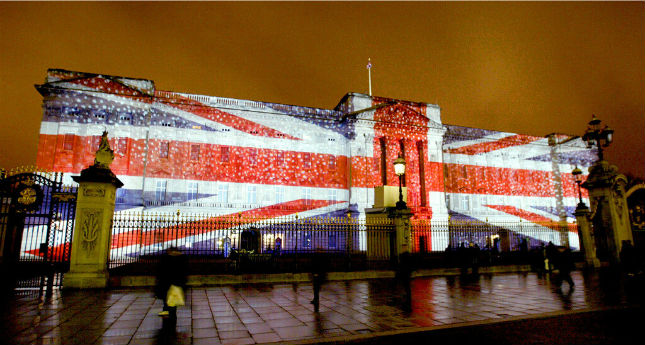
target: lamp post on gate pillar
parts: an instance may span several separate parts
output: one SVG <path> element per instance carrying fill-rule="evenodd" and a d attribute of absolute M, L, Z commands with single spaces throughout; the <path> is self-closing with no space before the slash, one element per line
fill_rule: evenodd
<path fill-rule="evenodd" d="M 412 214 L 406 203 L 403 199 L 402 186 L 402 179 L 405 172 L 406 164 L 405 159 L 400 155 L 393 163 L 396 175 L 399 177 L 399 200 L 396 204 L 395 208 L 391 214 L 394 219 L 394 222 L 396 234 L 396 259 L 398 264 L 408 265 L 409 263 L 402 262 L 402 257 L 407 257 L 410 251 L 411 231 L 410 219 Z"/>
<path fill-rule="evenodd" d="M 627 183 L 625 176 L 619 173 L 617 167 L 604 160 L 603 149 L 611 144 L 613 140 L 613 130 L 607 126 L 602 127 L 599 119 L 594 114 L 582 138 L 586 143 L 588 148 L 598 148 L 598 159 L 589 169 L 589 174 L 584 182 L 580 186 L 588 190 L 591 214 L 593 214 L 593 220 L 589 220 L 593 225 L 592 236 L 597 249 L 596 254 L 599 260 L 606 261 L 612 264 L 620 263 L 619 255 L 622 245 L 627 241 L 633 241 L 625 193 L 625 187 Z"/>
<path fill-rule="evenodd" d="M 578 188 L 579 200 L 578 207 L 584 206 L 581 195 L 582 172 L 577 166 L 576 166 L 572 172 L 576 185 L 577 183 Z"/>
<path fill-rule="evenodd" d="M 582 172 L 577 166 L 572 172 L 575 182 L 578 186 L 579 202 L 574 213 L 578 226 L 578 236 L 580 245 L 580 249 L 585 255 L 585 260 L 587 268 L 596 268 L 600 266 L 600 263 L 596 256 L 596 249 L 595 240 L 592 233 L 589 218 L 589 209 L 582 200 L 581 191 L 581 185 L 583 181 Z"/>
<path fill-rule="evenodd" d="M 396 204 L 396 208 L 400 210 L 402 209 L 406 209 L 407 205 L 405 201 L 403 201 L 402 184 L 402 177 L 405 173 L 406 163 L 405 159 L 401 156 L 394 160 L 394 165 L 395 173 L 399 179 L 399 200 Z"/>

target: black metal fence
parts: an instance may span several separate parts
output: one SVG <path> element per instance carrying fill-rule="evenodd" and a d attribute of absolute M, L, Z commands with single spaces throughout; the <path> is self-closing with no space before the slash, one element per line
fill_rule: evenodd
<path fill-rule="evenodd" d="M 75 215 L 77 187 L 63 185 L 63 173 L 48 172 L 36 167 L 19 167 L 8 172 L 0 171 L 0 264 L 6 281 L 20 289 L 37 288 L 44 286 L 60 286 L 62 274 L 68 270 L 71 251 L 71 242 Z"/>
<path fill-rule="evenodd" d="M 393 219 L 386 218 L 369 219 L 348 217 L 337 217 L 301 218 L 296 215 L 277 217 L 250 216 L 242 214 L 222 216 L 213 216 L 205 214 L 172 214 L 140 212 L 121 212 L 114 216 L 109 268 L 114 272 L 135 273 L 150 273 L 150 265 L 155 264 L 167 248 L 176 247 L 189 256 L 194 273 L 212 273 L 250 271 L 295 271 L 307 269 L 313 253 L 324 253 L 330 267 L 335 270 L 392 268 L 396 243 Z M 495 223 L 411 220 L 410 251 L 422 261 L 431 264 L 446 264 L 441 260 L 445 251 L 449 252 L 461 246 L 476 246 L 484 252 L 489 251 L 502 254 L 531 249 L 550 241 L 558 245 L 575 227 L 553 223 Z"/>

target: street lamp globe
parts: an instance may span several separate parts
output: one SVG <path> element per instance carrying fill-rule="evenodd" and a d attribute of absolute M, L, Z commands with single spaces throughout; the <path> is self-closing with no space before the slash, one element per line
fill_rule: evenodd
<path fill-rule="evenodd" d="M 582 138 L 586 143 L 588 148 L 597 147 L 598 151 L 598 160 L 601 161 L 603 160 L 603 148 L 608 146 L 612 143 L 613 139 L 613 132 L 615 131 L 606 125 L 603 129 L 600 124 L 601 120 L 594 115 L 592 115 L 592 120 L 588 123 L 588 127 L 584 134 Z"/>
<path fill-rule="evenodd" d="M 404 175 L 405 174 L 406 162 L 404 158 L 400 156 L 394 160 L 394 164 L 395 174 L 398 176 Z"/>
<path fill-rule="evenodd" d="M 394 160 L 394 165 L 395 173 L 399 178 L 399 200 L 396 204 L 396 208 L 399 209 L 406 209 L 407 207 L 406 203 L 403 201 L 402 188 L 402 177 L 405 173 L 405 168 L 406 164 L 405 159 L 401 156 L 398 157 L 398 158 Z"/>

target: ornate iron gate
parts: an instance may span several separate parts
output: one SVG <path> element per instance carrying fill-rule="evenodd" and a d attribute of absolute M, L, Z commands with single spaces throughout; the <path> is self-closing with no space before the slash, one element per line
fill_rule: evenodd
<path fill-rule="evenodd" d="M 19 289 L 31 289 L 58 286 L 62 286 L 62 274 L 68 270 L 71 251 L 71 242 L 75 216 L 77 187 L 64 186 L 62 173 L 47 172 L 31 168 L 13 169 L 8 175 L 3 170 L 0 174 L 0 261 L 3 277 L 7 277 L 6 283 Z"/>

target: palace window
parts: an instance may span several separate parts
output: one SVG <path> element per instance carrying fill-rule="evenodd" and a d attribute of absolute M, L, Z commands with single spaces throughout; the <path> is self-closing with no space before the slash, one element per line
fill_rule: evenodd
<path fill-rule="evenodd" d="M 329 156 L 328 167 L 330 171 L 335 171 L 336 169 L 336 157 L 334 155 L 330 155 L 332 156 Z"/>
<path fill-rule="evenodd" d="M 155 191 L 155 200 L 158 201 L 165 201 L 166 195 L 167 185 L 167 181 L 163 180 L 159 180 L 156 182 Z"/>
<path fill-rule="evenodd" d="M 187 188 L 188 196 L 188 201 L 195 200 L 198 198 L 198 182 L 188 182 Z"/>
<path fill-rule="evenodd" d="M 249 161 L 251 165 L 256 165 L 257 163 L 257 158 L 258 154 L 257 149 L 254 148 L 250 150 L 249 155 Z"/>
<path fill-rule="evenodd" d="M 461 195 L 461 209 L 464 210 L 470 210 L 470 199 L 469 195 Z"/>
<path fill-rule="evenodd" d="M 161 158 L 168 158 L 169 156 L 169 144 L 171 144 L 167 141 L 163 141 L 160 145 L 159 156 Z"/>
<path fill-rule="evenodd" d="M 276 157 L 276 164 L 279 166 L 283 166 L 284 164 L 285 159 L 284 158 L 284 152 L 280 151 L 278 151 Z"/>
<path fill-rule="evenodd" d="M 228 203 L 228 184 L 223 183 L 219 183 L 221 184 L 218 184 L 217 201 L 219 203 Z"/>
<path fill-rule="evenodd" d="M 307 205 L 311 205 L 312 203 L 312 193 L 311 188 L 304 188 L 302 191 L 302 196 L 304 200 L 304 204 Z"/>
<path fill-rule="evenodd" d="M 328 200 L 333 201 L 337 201 L 337 190 L 335 189 L 331 189 L 329 190 L 328 191 Z"/>
<path fill-rule="evenodd" d="M 220 149 L 220 161 L 224 163 L 228 163 L 230 159 L 229 147 L 227 146 L 222 146 Z"/>
<path fill-rule="evenodd" d="M 257 187 L 253 185 L 249 185 L 248 187 L 247 185 L 247 202 L 251 204 L 256 204 L 257 202 Z"/>
<path fill-rule="evenodd" d="M 275 201 L 276 203 L 280 203 L 284 202 L 284 187 L 282 186 L 276 186 L 275 189 Z"/>
<path fill-rule="evenodd" d="M 64 139 L 64 150 L 68 150 L 69 151 L 73 150 L 75 135 L 73 134 L 65 134 Z"/>
<path fill-rule="evenodd" d="M 195 145 L 191 145 L 190 160 L 195 161 L 199 161 L 200 155 L 200 145 L 196 144 Z"/>

